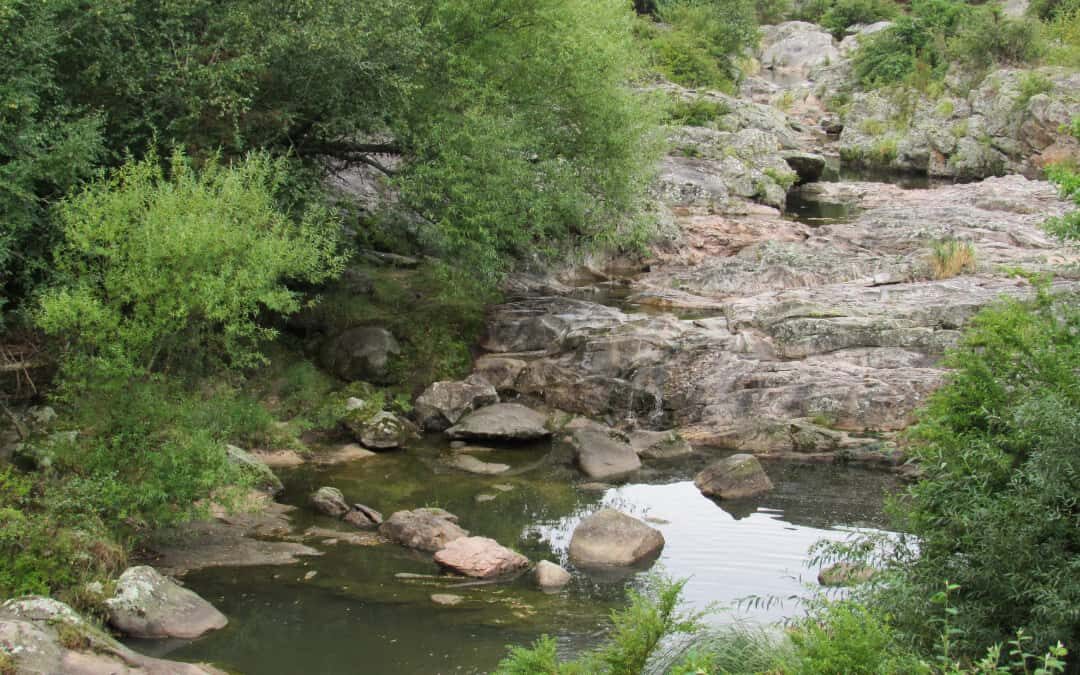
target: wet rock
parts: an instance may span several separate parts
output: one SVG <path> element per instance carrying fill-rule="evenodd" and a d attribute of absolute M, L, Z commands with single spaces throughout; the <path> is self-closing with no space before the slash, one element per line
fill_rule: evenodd
<path fill-rule="evenodd" d="M 571 579 L 570 573 L 560 566 L 549 561 L 541 560 L 537 565 L 534 571 L 534 576 L 539 587 L 544 590 L 556 590 L 565 586 Z"/>
<path fill-rule="evenodd" d="M 714 463 L 695 476 L 695 485 L 707 496 L 722 499 L 736 499 L 754 496 L 770 490 L 774 487 L 755 456 L 747 454 L 736 454 Z"/>
<path fill-rule="evenodd" d="M 37 596 L 26 596 L 6 601 L 0 607 L 0 644 L 15 673 L 30 675 L 112 675 L 116 673 L 131 675 L 223 675 L 222 671 L 204 664 L 192 664 L 153 658 L 136 653 L 92 625 L 62 602 Z"/>
<path fill-rule="evenodd" d="M 650 459 L 668 459 L 692 454 L 693 448 L 676 430 L 662 431 L 655 431 L 639 430 L 633 432 L 629 435 L 630 445 L 639 456 Z"/>
<path fill-rule="evenodd" d="M 178 638 L 191 639 L 223 627 L 228 623 L 226 617 L 209 603 L 193 592 L 178 585 L 149 566 L 138 566 L 127 569 L 117 580 L 115 596 L 105 601 L 110 625 L 128 636 L 143 638 Z"/>
<path fill-rule="evenodd" d="M 449 459 L 447 463 L 451 466 L 460 470 L 479 475 L 497 475 L 505 472 L 509 470 L 510 466 L 505 464 L 484 462 L 468 454 L 458 454 Z"/>
<path fill-rule="evenodd" d="M 662 533 L 637 519 L 612 509 L 604 508 L 584 519 L 574 530 L 569 547 L 570 560 L 579 566 L 631 566 L 652 561 L 658 556 L 665 543 Z"/>
<path fill-rule="evenodd" d="M 828 566 L 820 570 L 817 578 L 820 585 L 831 587 L 851 586 L 869 581 L 876 573 L 875 569 L 867 565 L 840 562 Z"/>
<path fill-rule="evenodd" d="M 472 439 L 506 441 L 519 441 L 534 440 L 550 436 L 551 432 L 547 429 L 545 416 L 520 404 L 514 403 L 501 403 L 482 408 L 465 416 L 458 424 L 448 429 L 446 433 L 451 439 Z"/>
<path fill-rule="evenodd" d="M 227 445 L 226 448 L 228 460 L 233 464 L 239 466 L 241 470 L 252 476 L 255 481 L 255 487 L 275 497 L 285 491 L 281 481 L 269 467 L 250 453 L 234 445 Z"/>
<path fill-rule="evenodd" d="M 434 382 L 417 398 L 414 409 L 418 423 L 427 431 L 442 431 L 455 424 L 466 414 L 475 410 L 498 402 L 498 395 L 494 387 L 478 377 L 474 377 L 469 380 L 457 382 L 451 381 Z"/>
<path fill-rule="evenodd" d="M 430 597 L 431 601 L 436 604 L 442 606 L 455 606 L 461 604 L 464 600 L 463 596 L 452 594 L 432 594 Z"/>
<path fill-rule="evenodd" d="M 342 518 L 343 521 L 359 529 L 375 529 L 383 523 L 383 517 L 380 512 L 362 504 L 353 504 L 349 510 Z"/>
<path fill-rule="evenodd" d="M 451 541 L 434 555 L 435 562 L 442 566 L 462 575 L 479 578 L 493 578 L 503 576 L 528 567 L 529 561 L 524 556 L 501 545 L 493 539 L 482 537 L 462 537 Z"/>
<path fill-rule="evenodd" d="M 364 326 L 347 330 L 327 341 L 324 345 L 320 355 L 322 366 L 343 380 L 352 381 L 360 380 L 379 383 L 388 383 L 390 359 L 400 353 L 400 346 L 392 334 L 384 328 L 371 326 Z"/>
<path fill-rule="evenodd" d="M 410 425 L 405 421 L 388 411 L 381 411 L 369 417 L 348 419 L 346 423 L 357 439 L 365 447 L 376 450 L 387 450 L 403 447 L 413 435 Z"/>
<path fill-rule="evenodd" d="M 613 434 L 611 430 L 598 425 L 591 425 L 576 430 L 572 433 L 570 441 L 576 455 L 578 465 L 587 476 L 594 479 L 608 479 L 625 476 L 641 467 L 641 462 L 633 447 Z"/>
<path fill-rule="evenodd" d="M 316 511 L 335 518 L 341 518 L 350 511 L 350 507 L 344 497 L 342 492 L 337 488 L 323 486 L 310 495 L 309 502 Z"/>
<path fill-rule="evenodd" d="M 397 511 L 379 527 L 380 534 L 397 543 L 407 547 L 434 552 L 444 548 L 454 540 L 468 536 L 468 532 L 456 524 L 458 517 L 440 508 L 421 508 L 408 511 Z"/>

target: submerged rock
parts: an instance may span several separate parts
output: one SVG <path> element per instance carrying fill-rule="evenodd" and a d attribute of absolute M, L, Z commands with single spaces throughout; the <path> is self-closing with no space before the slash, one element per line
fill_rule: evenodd
<path fill-rule="evenodd" d="M 665 543 L 664 538 L 660 531 L 635 518 L 606 507 L 584 519 L 574 530 L 569 547 L 570 560 L 579 566 L 630 566 L 652 561 L 659 555 Z"/>
<path fill-rule="evenodd" d="M 552 434 L 546 425 L 547 418 L 542 414 L 517 403 L 501 403 L 482 408 L 467 415 L 457 424 L 446 431 L 447 436 L 453 439 L 473 439 L 503 441 L 524 441 L 545 438 Z"/>
<path fill-rule="evenodd" d="M 509 470 L 510 466 L 505 464 L 485 462 L 467 454 L 457 454 L 446 462 L 451 466 L 460 470 L 479 475 L 497 475 L 505 472 Z"/>
<path fill-rule="evenodd" d="M 434 554 L 435 563 L 465 576 L 488 579 L 503 576 L 525 568 L 529 565 L 528 558 L 501 545 L 493 539 L 482 537 L 461 537 L 453 540 Z"/>
<path fill-rule="evenodd" d="M 542 560 L 537 565 L 534 571 L 534 576 L 539 587 L 544 590 L 556 590 L 565 586 L 571 579 L 570 573 L 560 566 L 547 560 Z"/>
<path fill-rule="evenodd" d="M 497 403 L 498 395 L 494 387 L 479 377 L 474 376 L 468 380 L 459 382 L 451 381 L 434 382 L 417 398 L 414 408 L 417 422 L 427 431 L 442 431 L 455 424 L 465 415 L 473 410 Z"/>
<path fill-rule="evenodd" d="M 323 486 L 310 495 L 309 502 L 316 511 L 332 517 L 339 518 L 343 516 L 349 512 L 350 508 L 344 497 L 343 493 L 337 488 Z"/>
<path fill-rule="evenodd" d="M 696 475 L 694 483 L 707 496 L 722 499 L 736 499 L 754 496 L 770 490 L 774 487 L 755 456 L 747 454 L 736 454 L 711 464 Z"/>
<path fill-rule="evenodd" d="M 366 381 L 380 383 L 388 383 L 390 359 L 400 353 L 400 346 L 392 334 L 384 328 L 372 326 L 364 326 L 347 330 L 330 339 L 324 344 L 320 357 L 323 366 L 340 378 L 347 381 Z"/>
<path fill-rule="evenodd" d="M 190 590 L 184 588 L 147 565 L 128 568 L 117 580 L 115 596 L 105 601 L 110 625 L 128 636 L 142 638 L 177 638 L 190 639 L 198 637 L 212 630 L 223 628 L 228 622 L 226 617 L 212 605 Z"/>
<path fill-rule="evenodd" d="M 434 552 L 444 548 L 449 543 L 460 538 L 467 537 L 469 532 L 457 525 L 457 516 L 439 508 L 420 508 L 418 509 L 394 512 L 379 528 L 380 534 L 397 543 L 407 547 Z"/>
<path fill-rule="evenodd" d="M 577 429 L 572 433 L 570 442 L 576 454 L 578 464 L 586 475 L 594 479 L 608 479 L 624 476 L 640 468 L 641 462 L 633 447 L 629 444 L 615 437 L 609 429 L 594 424 Z"/>

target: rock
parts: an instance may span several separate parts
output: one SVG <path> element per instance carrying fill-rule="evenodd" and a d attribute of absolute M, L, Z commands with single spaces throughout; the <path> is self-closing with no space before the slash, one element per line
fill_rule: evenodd
<path fill-rule="evenodd" d="M 403 447 L 413 435 L 412 431 L 404 420 L 387 411 L 380 411 L 372 416 L 364 418 L 350 418 L 345 422 L 355 436 L 365 447 L 377 450 L 387 450 Z"/>
<path fill-rule="evenodd" d="M 345 403 L 345 408 L 346 412 L 351 412 L 364 409 L 366 406 L 366 402 L 360 398 L 354 397 L 347 397 Z"/>
<path fill-rule="evenodd" d="M 456 425 L 446 430 L 446 434 L 453 439 L 473 439 L 503 441 L 524 441 L 545 438 L 552 434 L 546 427 L 546 416 L 517 403 L 501 403 L 482 408 L 467 415 Z"/>
<path fill-rule="evenodd" d="M 454 539 L 443 548 L 435 553 L 434 558 L 436 563 L 457 573 L 471 577 L 488 579 L 503 576 L 528 567 L 529 563 L 527 558 L 501 545 L 493 539 L 473 536 Z"/>
<path fill-rule="evenodd" d="M 234 445 L 226 445 L 227 456 L 230 463 L 239 466 L 241 470 L 252 476 L 255 482 L 255 487 L 266 492 L 275 497 L 285 491 L 281 481 L 273 471 L 264 463 L 260 461 L 250 453 Z"/>
<path fill-rule="evenodd" d="M 468 536 L 468 532 L 456 524 L 458 517 L 440 508 L 422 508 L 409 511 L 397 511 L 379 527 L 380 534 L 397 543 L 407 547 L 434 552 L 444 548 L 454 540 Z"/>
<path fill-rule="evenodd" d="M 449 447 L 453 450 L 459 450 L 465 448 L 468 444 L 464 441 L 450 441 Z"/>
<path fill-rule="evenodd" d="M 385 384 L 389 383 L 389 367 L 391 358 L 400 353 L 400 346 L 392 334 L 384 328 L 372 326 L 364 326 L 349 329 L 332 338 L 325 343 L 320 355 L 322 365 L 338 377 L 347 381 L 367 381 Z"/>
<path fill-rule="evenodd" d="M 826 167 L 826 161 L 823 156 L 815 154 L 803 152 L 787 152 L 783 154 L 783 158 L 791 168 L 798 176 L 800 183 L 807 183 L 814 182 L 820 179 Z"/>
<path fill-rule="evenodd" d="M 576 454 L 578 465 L 587 476 L 594 479 L 607 479 L 624 476 L 640 468 L 641 462 L 633 447 L 612 435 L 611 431 L 598 425 L 594 425 L 575 430 L 571 436 L 571 444 Z"/>
<path fill-rule="evenodd" d="M 498 402 L 498 394 L 493 386 L 477 378 L 460 382 L 446 381 L 432 383 L 417 399 L 414 407 L 416 419 L 422 428 L 431 431 L 442 431 L 455 424 L 466 414 L 475 410 Z"/>
<path fill-rule="evenodd" d="M 55 600 L 37 596 L 27 596 L 6 601 L 0 607 L 0 654 L 5 657 L 3 663 L 14 673 L 30 675 L 110 675 L 121 673 L 128 675 L 224 675 L 220 670 L 204 664 L 192 664 L 153 658 L 136 653 L 86 621 L 66 605 Z"/>
<path fill-rule="evenodd" d="M 498 497 L 496 495 L 487 493 L 480 493 L 474 496 L 474 501 L 477 503 L 484 503 L 492 501 Z"/>
<path fill-rule="evenodd" d="M 798 21 L 790 21 L 771 26 L 763 26 L 760 47 L 760 60 L 763 66 L 774 70 L 807 76 L 814 67 L 828 64 L 841 60 L 841 55 L 832 36 L 816 24 Z"/>
<path fill-rule="evenodd" d="M 443 606 L 455 606 L 461 604 L 464 599 L 462 596 L 453 594 L 433 594 L 429 597 L 433 603 Z"/>
<path fill-rule="evenodd" d="M 377 453 L 367 449 L 356 443 L 352 443 L 343 445 L 336 449 L 331 451 L 318 453 L 311 459 L 315 464 L 328 465 L 337 464 L 359 460 L 366 459 L 377 456 Z"/>
<path fill-rule="evenodd" d="M 721 499 L 736 499 L 754 496 L 770 490 L 774 487 L 755 456 L 747 454 L 736 454 L 711 464 L 695 477 L 695 484 L 704 495 Z"/>
<path fill-rule="evenodd" d="M 304 464 L 305 460 L 300 454 L 293 450 L 285 449 L 277 450 L 256 450 L 249 453 L 253 458 L 271 468 L 283 467 L 288 468 L 296 467 Z"/>
<path fill-rule="evenodd" d="M 452 457 L 447 463 L 455 468 L 471 473 L 481 475 L 497 475 L 505 472 L 511 469 L 509 465 L 498 463 L 490 463 L 482 461 L 468 454 L 459 454 Z"/>
<path fill-rule="evenodd" d="M 335 518 L 341 518 L 351 510 L 341 491 L 336 488 L 323 486 L 310 495 L 309 502 L 316 511 Z"/>
<path fill-rule="evenodd" d="M 867 565 L 839 562 L 821 569 L 817 577 L 820 585 L 832 587 L 849 586 L 860 584 L 870 580 L 876 573 L 875 569 Z"/>
<path fill-rule="evenodd" d="M 570 573 L 560 566 L 549 561 L 543 560 L 537 564 L 534 573 L 535 578 L 539 587 L 544 590 L 555 590 L 561 588 L 567 584 L 571 579 Z"/>
<path fill-rule="evenodd" d="M 359 529 L 375 529 L 383 523 L 383 517 L 381 513 L 371 508 L 361 504 L 353 504 L 351 508 L 343 517 L 343 521 L 350 524 Z"/>
<path fill-rule="evenodd" d="M 660 532 L 637 519 L 609 508 L 604 508 L 584 519 L 574 530 L 569 547 L 570 560 L 579 566 L 631 566 L 653 561 L 664 547 L 664 537 Z"/>
<path fill-rule="evenodd" d="M 523 360 L 506 357 L 488 355 L 478 359 L 474 365 L 474 373 L 492 385 L 499 392 L 513 390 L 515 381 L 527 364 Z"/>
<path fill-rule="evenodd" d="M 640 430 L 631 433 L 629 437 L 631 446 L 639 456 L 650 459 L 668 459 L 687 455 L 693 452 L 691 445 L 674 430 L 664 431 L 654 431 Z"/>
<path fill-rule="evenodd" d="M 143 638 L 174 638 L 193 639 L 213 630 L 220 629 L 228 623 L 226 617 L 209 603 L 193 592 L 178 585 L 149 566 L 137 566 L 125 570 L 117 580 L 115 596 L 105 601 L 110 625 L 128 636 Z"/>

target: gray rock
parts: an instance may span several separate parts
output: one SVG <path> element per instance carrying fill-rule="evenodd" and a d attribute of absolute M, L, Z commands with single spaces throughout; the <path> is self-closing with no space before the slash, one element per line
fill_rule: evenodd
<path fill-rule="evenodd" d="M 456 524 L 458 517 L 440 508 L 422 508 L 409 511 L 397 511 L 379 527 L 379 533 L 391 540 L 404 546 L 432 552 L 445 548 L 448 543 L 457 539 L 468 536 L 468 532 Z"/>
<path fill-rule="evenodd" d="M 138 566 L 127 569 L 117 580 L 115 596 L 105 601 L 110 625 L 128 636 L 142 638 L 176 638 L 191 639 L 223 627 L 228 623 L 226 617 L 209 603 L 193 592 L 180 586 L 148 566 Z"/>
<path fill-rule="evenodd" d="M 664 537 L 660 532 L 637 519 L 612 509 L 604 508 L 584 519 L 574 530 L 569 547 L 569 555 L 572 562 L 582 567 L 601 566 L 632 566 L 655 560 L 664 546 Z"/>
<path fill-rule="evenodd" d="M 798 174 L 799 181 L 805 183 L 814 182 L 820 179 L 826 167 L 826 161 L 823 156 L 815 154 L 803 152 L 787 152 L 783 154 L 783 158 L 795 173 Z"/>
<path fill-rule="evenodd" d="M 457 454 L 449 459 L 447 463 L 451 466 L 460 470 L 479 475 L 497 475 L 505 472 L 509 470 L 511 466 L 500 463 L 491 463 L 482 461 L 468 454 Z"/>
<path fill-rule="evenodd" d="M 528 567 L 529 561 L 524 556 L 501 545 L 493 539 L 473 536 L 454 539 L 443 548 L 435 553 L 434 558 L 436 563 L 459 574 L 471 577 L 487 579 L 504 576 Z"/>
<path fill-rule="evenodd" d="M 433 383 L 417 399 L 414 408 L 417 420 L 421 427 L 430 431 L 442 431 L 458 422 L 463 416 L 472 411 L 498 402 L 498 395 L 494 387 L 477 377 L 458 382 L 446 381 Z"/>
<path fill-rule="evenodd" d="M 324 345 L 320 355 L 322 365 L 341 379 L 349 381 L 363 380 L 378 383 L 388 383 L 390 359 L 400 353 L 400 346 L 392 334 L 384 328 L 372 326 L 363 326 L 349 329 L 327 341 Z"/>
<path fill-rule="evenodd" d="M 387 411 L 380 411 L 372 416 L 351 418 L 347 419 L 346 423 L 356 439 L 365 447 L 375 450 L 388 450 L 404 447 L 414 434 L 408 422 Z"/>
<path fill-rule="evenodd" d="M 375 529 L 383 523 L 383 517 L 380 512 L 362 504 L 353 504 L 349 511 L 342 518 L 343 521 L 350 524 L 359 529 Z"/>
<path fill-rule="evenodd" d="M 350 507 L 344 497 L 342 492 L 337 488 L 324 486 L 319 488 L 309 496 L 309 502 L 316 511 L 335 518 L 341 518 L 350 511 Z"/>
<path fill-rule="evenodd" d="M 254 479 L 254 487 L 273 496 L 277 496 L 284 492 L 284 486 L 280 479 L 265 463 L 259 460 L 250 453 L 234 445 L 226 445 L 227 456 L 230 463 L 240 467 L 242 471 L 247 473 Z"/>
<path fill-rule="evenodd" d="M 591 425 L 575 430 L 571 436 L 571 443 L 576 455 L 578 465 L 587 476 L 594 479 L 608 479 L 625 476 L 641 467 L 641 461 L 631 445 L 613 435 L 612 431 L 599 425 Z"/>
<path fill-rule="evenodd" d="M 565 586 L 571 579 L 570 573 L 560 566 L 549 561 L 541 560 L 537 565 L 534 571 L 534 576 L 539 587 L 544 590 L 556 590 Z"/>
<path fill-rule="evenodd" d="M 695 485 L 707 496 L 723 499 L 736 499 L 754 496 L 770 490 L 774 487 L 755 456 L 747 454 L 736 454 L 713 463 L 695 476 Z"/>
<path fill-rule="evenodd" d="M 693 452 L 691 445 L 674 430 L 664 431 L 656 431 L 638 430 L 630 434 L 630 445 L 639 456 L 650 459 L 668 459 L 687 455 Z"/>
<path fill-rule="evenodd" d="M 520 404 L 514 403 L 501 403 L 482 408 L 467 415 L 457 424 L 445 432 L 451 439 L 470 439 L 512 441 L 534 440 L 550 436 L 551 432 L 547 429 L 545 416 Z"/>

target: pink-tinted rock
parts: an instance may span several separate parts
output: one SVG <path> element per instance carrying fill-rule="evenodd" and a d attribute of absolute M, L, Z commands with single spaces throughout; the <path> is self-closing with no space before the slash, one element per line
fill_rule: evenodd
<path fill-rule="evenodd" d="M 466 537 L 454 540 L 441 550 L 435 553 L 434 559 L 438 564 L 462 575 L 479 578 L 491 578 L 506 575 L 527 567 L 530 563 L 524 556 L 501 545 L 493 539 L 482 537 Z"/>

